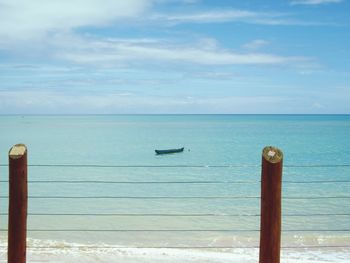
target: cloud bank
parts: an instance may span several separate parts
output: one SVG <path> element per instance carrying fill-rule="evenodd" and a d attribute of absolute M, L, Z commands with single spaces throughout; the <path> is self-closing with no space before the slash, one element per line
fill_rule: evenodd
<path fill-rule="evenodd" d="M 0 38 L 28 39 L 36 37 L 40 37 L 51 32 L 55 32 L 70 31 L 78 27 L 93 26 L 103 26 L 122 19 L 126 19 L 135 17 L 146 11 L 150 6 L 152 2 L 147 0 L 131 0 L 125 1 L 103 0 L 52 0 L 48 1 L 34 0 L 11 0 L 13 1 L 0 0 Z"/>
<path fill-rule="evenodd" d="M 320 23 L 312 22 L 300 21 L 292 18 L 289 14 L 285 13 L 273 12 L 260 12 L 248 10 L 232 9 L 227 10 L 212 10 L 188 13 L 180 13 L 176 14 L 172 13 L 162 14 L 154 14 L 150 16 L 150 21 L 155 21 L 160 22 L 161 20 L 163 25 L 174 25 L 186 23 L 215 23 L 236 22 L 249 24 L 266 25 L 274 26 L 293 25 L 297 25 L 301 26 L 306 25 L 317 25 Z"/>
<path fill-rule="evenodd" d="M 168 10 L 162 13 L 155 13 L 152 10 L 153 5 L 164 2 L 157 0 L 130 0 L 126 1 L 104 0 L 52 0 L 48 1 L 36 0 L 26 1 L 28 0 L 0 0 L 0 38 L 3 43 L 6 40 L 19 40 L 23 41 L 41 38 L 54 33 L 71 32 L 79 28 L 94 27 L 96 28 L 126 23 L 135 25 L 164 26 L 171 26 L 184 23 L 208 23 L 239 22 L 251 24 L 266 25 L 318 25 L 319 23 L 300 21 L 292 18 L 291 14 L 276 12 L 265 12 L 235 9 L 221 10 L 212 10 L 192 12 L 173 13 Z M 302 0 L 298 1 L 293 1 L 292 4 L 315 4 L 340 2 L 342 0 Z"/>
<path fill-rule="evenodd" d="M 263 53 L 250 53 L 236 52 L 211 45 L 203 45 L 203 40 L 196 43 L 185 44 L 156 40 L 152 41 L 150 40 L 146 41 L 142 39 L 107 39 L 103 40 L 99 39 L 83 38 L 71 36 L 66 38 L 61 36 L 56 39 L 53 44 L 57 46 L 57 52 L 55 55 L 57 59 L 62 59 L 81 64 L 92 63 L 115 64 L 133 61 L 148 61 L 151 63 L 159 61 L 164 61 L 184 63 L 192 63 L 202 65 L 240 65 L 289 64 L 307 62 L 310 58 L 303 57 L 285 56 Z M 204 42 L 208 42 L 207 38 Z M 260 42 L 254 44 L 261 44 Z"/>

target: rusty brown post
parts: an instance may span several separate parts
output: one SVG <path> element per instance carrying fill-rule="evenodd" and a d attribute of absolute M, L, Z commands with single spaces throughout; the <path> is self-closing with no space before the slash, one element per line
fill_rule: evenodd
<path fill-rule="evenodd" d="M 261 208 L 260 231 L 260 244 L 259 263 L 280 263 L 280 251 L 281 229 L 281 190 L 282 178 L 283 156 L 282 151 L 277 148 L 270 146 L 263 148 L 262 159 L 261 190 Z"/>
<path fill-rule="evenodd" d="M 9 150 L 9 206 L 8 229 L 8 263 L 26 263 L 26 245 L 27 211 L 27 198 L 28 200 L 27 191 L 27 150 L 25 144 L 16 144 Z"/>

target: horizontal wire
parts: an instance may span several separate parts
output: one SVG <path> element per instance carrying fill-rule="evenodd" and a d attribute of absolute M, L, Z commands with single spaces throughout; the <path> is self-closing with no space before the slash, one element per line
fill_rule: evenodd
<path fill-rule="evenodd" d="M 88 180 L 84 181 L 74 180 L 37 180 L 35 181 L 28 181 L 28 183 L 57 183 L 78 184 L 88 184 L 92 183 L 101 184 L 229 184 L 233 183 L 240 184 L 259 183 L 260 182 L 252 181 L 115 181 L 93 180 Z M 5 181 L 0 181 L 0 183 L 8 183 L 9 181 L 7 180 Z"/>
<path fill-rule="evenodd" d="M 350 164 L 308 164 L 304 165 L 284 165 L 284 167 L 291 168 L 325 168 L 342 167 L 350 167 Z"/>
<path fill-rule="evenodd" d="M 109 214 L 99 213 L 28 213 L 27 216 L 123 216 L 130 217 L 134 216 L 139 217 L 260 217 L 260 214 L 210 214 L 212 213 L 204 214 L 174 214 L 156 213 L 152 214 L 120 213 L 107 213 Z M 287 214 L 281 215 L 284 217 L 310 217 L 333 216 L 350 216 L 350 213 L 331 213 L 327 214 Z M 4 216 L 8 215 L 8 213 L 0 213 L 0 216 Z"/>
<path fill-rule="evenodd" d="M 98 168 L 233 168 L 256 167 L 260 167 L 260 165 L 247 164 L 245 165 L 236 164 L 228 165 L 113 165 L 91 164 L 29 164 L 28 167 L 75 167 Z M 350 167 L 350 164 L 307 164 L 303 165 L 284 165 L 284 167 L 291 168 L 328 168 L 337 167 Z M 0 166 L 4 167 L 8 166 L 8 164 L 0 164 Z"/>
<path fill-rule="evenodd" d="M 135 246 L 131 247 L 131 246 L 126 247 L 118 246 L 96 246 L 82 245 L 80 246 L 28 246 L 27 249 L 78 249 L 82 248 L 87 249 L 85 248 L 102 249 L 225 249 L 246 248 L 260 248 L 257 246 L 242 246 L 238 247 L 218 246 L 166 246 Z M 7 248 L 7 246 L 0 246 L 0 248 Z"/>
<path fill-rule="evenodd" d="M 151 246 L 153 247 L 147 246 L 130 246 L 126 247 L 116 246 L 103 246 L 83 245 L 78 246 L 27 246 L 27 249 L 78 249 L 82 248 L 87 249 L 85 248 L 100 249 L 244 249 L 242 248 L 249 249 L 258 249 L 260 246 L 233 246 L 235 247 L 227 246 Z M 313 246 L 282 246 L 281 249 L 300 249 L 321 248 L 350 248 L 350 245 L 315 245 Z M 8 248 L 4 245 L 1 245 L 0 248 Z"/>
<path fill-rule="evenodd" d="M 350 244 L 348 245 L 323 245 L 307 246 L 289 246 L 281 247 L 281 249 L 302 249 L 319 248 L 350 248 Z"/>
<path fill-rule="evenodd" d="M 255 167 L 260 167 L 260 165 L 113 165 L 91 164 L 28 164 L 28 167 L 76 167 L 97 168 L 226 168 Z M 0 164 L 0 166 L 6 167 L 9 164 Z"/>
<path fill-rule="evenodd" d="M 164 229 L 27 229 L 28 232 L 257 232 L 261 231 L 256 229 L 252 230 L 241 230 L 239 229 L 235 230 L 213 229 L 197 229 L 199 230 L 193 229 L 168 229 L 170 230 Z M 9 231 L 6 229 L 0 229 L 0 231 Z"/>
<path fill-rule="evenodd" d="M 316 180 L 312 181 L 282 181 L 282 183 L 295 184 L 309 184 L 326 183 L 350 183 L 350 180 Z M 260 180 L 259 182 L 261 182 Z"/>
<path fill-rule="evenodd" d="M 35 199 L 260 199 L 260 196 L 28 196 L 28 198 Z M 331 199 L 350 199 L 350 196 L 309 196 L 309 197 L 306 196 L 302 197 L 283 197 L 282 200 L 298 200 Z M 8 196 L 0 196 L 0 199 L 8 199 Z"/>
<path fill-rule="evenodd" d="M 283 199 L 288 200 L 300 200 L 317 199 L 349 199 L 350 197 L 350 196 L 315 196 L 317 197 L 313 196 L 307 197 L 308 196 L 304 197 L 282 197 L 282 201 Z"/>
<path fill-rule="evenodd" d="M 111 213 L 107 214 L 101 213 L 103 214 L 97 213 L 29 213 L 26 215 L 31 216 L 119 216 L 134 217 L 132 216 L 141 217 L 258 217 L 261 215 L 259 214 L 165 214 L 159 213 L 151 214 L 147 214 L 125 213 Z M 0 216 L 4 216 L 8 215 L 8 213 L 0 213 Z"/>
<path fill-rule="evenodd" d="M 238 196 L 171 196 L 173 197 L 167 196 L 28 196 L 28 198 L 37 199 L 257 199 L 261 197 L 253 196 L 240 197 Z M 8 197 L 6 196 L 0 196 L 1 199 L 8 199 Z"/>
<path fill-rule="evenodd" d="M 320 216 L 350 216 L 350 213 L 323 213 L 325 214 L 320 213 L 318 214 L 285 214 L 281 216 L 286 217 L 304 217 L 317 216 L 315 217 Z"/>
<path fill-rule="evenodd" d="M 253 196 L 240 197 L 238 196 L 171 196 L 173 197 L 167 196 L 115 196 L 28 196 L 28 198 L 37 199 L 257 199 L 261 197 Z M 8 197 L 6 196 L 0 196 L 1 199 L 8 199 Z"/>
<path fill-rule="evenodd" d="M 236 246 L 232 247 L 228 246 L 151 246 L 153 247 L 147 246 L 136 246 L 132 247 L 130 246 L 126 247 L 116 246 L 96 246 L 83 245 L 79 246 L 27 246 L 27 249 L 79 249 L 84 248 L 84 249 L 88 248 L 97 249 L 258 249 L 260 246 Z M 321 248 L 350 248 L 350 245 L 316 245 L 314 246 L 282 246 L 281 249 L 300 249 Z M 7 246 L 2 245 L 0 248 L 7 248 Z"/>
<path fill-rule="evenodd" d="M 26 215 L 31 216 L 107 216 L 114 216 L 119 217 L 117 216 L 134 217 L 258 217 L 261 215 L 259 214 L 144 214 L 122 213 L 108 214 L 88 213 L 29 213 Z M 8 213 L 0 213 L 0 216 L 4 216 L 8 215 Z"/>
<path fill-rule="evenodd" d="M 261 183 L 261 181 L 119 181 L 97 180 L 83 180 L 85 181 L 79 180 L 32 180 L 27 182 L 32 184 L 41 183 L 58 183 L 69 184 L 254 184 Z M 350 180 L 318 180 L 320 181 L 314 180 L 316 181 L 282 181 L 282 183 L 287 184 L 307 184 L 328 183 L 350 183 Z M 8 180 L 0 180 L 0 183 L 8 183 Z"/>
<path fill-rule="evenodd" d="M 260 232 L 260 229 L 27 229 L 28 232 Z M 283 230 L 280 232 L 338 232 L 350 232 L 350 229 L 328 229 L 330 230 L 324 229 L 291 229 L 289 230 Z M 8 229 L 0 229 L 0 231 L 8 231 Z"/>

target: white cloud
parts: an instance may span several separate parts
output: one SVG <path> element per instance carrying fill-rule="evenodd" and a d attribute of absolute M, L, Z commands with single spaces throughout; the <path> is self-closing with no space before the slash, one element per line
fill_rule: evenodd
<path fill-rule="evenodd" d="M 53 91 L 42 89 L 27 89 L 8 91 L 4 91 L 0 90 L 0 113 L 5 114 L 84 114 L 93 113 L 97 114 L 110 113 L 205 113 L 296 113 L 349 113 L 350 107 L 348 99 L 349 89 L 346 87 L 329 91 L 317 93 L 318 100 L 314 101 L 314 96 L 310 97 L 306 96 L 290 97 L 284 96 L 280 94 L 272 94 L 266 90 L 266 95 L 259 95 L 251 96 L 227 94 L 223 96 L 217 95 L 206 96 L 198 94 L 185 94 L 180 95 L 176 94 L 168 95 L 149 95 L 142 93 L 134 93 L 112 91 L 105 93 L 92 93 Z"/>
<path fill-rule="evenodd" d="M 318 102 L 315 102 L 312 104 L 312 108 L 321 109 L 326 107 Z"/>
<path fill-rule="evenodd" d="M 265 113 L 275 112 L 277 108 L 282 106 L 286 100 L 285 98 L 270 96 L 236 96 L 218 97 L 166 96 L 138 96 L 121 94 L 117 93 L 88 95 L 84 94 L 71 95 L 66 93 L 35 90 L 22 91 L 0 92 L 0 112 L 5 113 L 18 113 L 34 114 L 44 112 L 48 114 L 57 113 L 79 114 L 82 113 L 182 113 L 255 113 L 257 108 L 263 108 Z M 12 108 L 15 112 L 10 112 Z"/>
<path fill-rule="evenodd" d="M 342 0 L 296 0 L 291 2 L 291 5 L 318 5 L 327 4 L 340 3 L 344 1 Z"/>
<path fill-rule="evenodd" d="M 156 21 L 158 24 L 161 20 L 163 22 L 159 24 L 174 25 L 184 23 L 212 23 L 235 22 L 239 22 L 251 24 L 268 25 L 297 25 L 301 26 L 306 25 L 310 26 L 315 25 L 319 25 L 322 23 L 314 22 L 300 21 L 292 18 L 289 14 L 285 13 L 273 12 L 258 12 L 247 10 L 231 9 L 229 10 L 215 10 L 196 12 L 191 13 L 169 14 L 154 14 L 150 16 L 150 20 Z"/>
<path fill-rule="evenodd" d="M 183 76 L 184 78 L 193 79 L 202 79 L 221 80 L 228 80 L 240 78 L 241 76 L 240 74 L 232 72 L 227 72 L 209 71 L 205 71 L 203 72 L 189 72 L 184 74 Z"/>
<path fill-rule="evenodd" d="M 182 14 L 157 14 L 152 16 L 152 19 L 157 20 L 165 20 L 170 22 L 179 23 L 193 22 L 198 23 L 219 22 L 223 22 L 235 20 L 239 20 L 247 18 L 252 18 L 257 16 L 256 12 L 241 10 L 223 10 L 219 11 L 210 11 L 194 13 Z"/>
<path fill-rule="evenodd" d="M 256 50 L 260 48 L 269 44 L 269 42 L 265 40 L 259 39 L 255 39 L 257 40 L 254 40 L 250 42 L 243 45 L 243 47 L 247 49 Z"/>
<path fill-rule="evenodd" d="M 247 10 L 229 9 L 231 10 L 213 10 L 190 13 L 173 14 L 169 13 L 155 14 L 152 15 L 151 8 L 154 4 L 160 4 L 167 1 L 155 0 L 130 0 L 126 1 L 106 0 L 51 0 L 47 1 L 39 0 L 0 0 L 0 45 L 4 46 L 10 40 L 18 40 L 22 41 L 49 37 L 53 33 L 71 32 L 77 28 L 86 27 L 101 27 L 109 25 L 118 25 L 118 23 L 129 23 L 133 22 L 135 26 L 153 25 L 172 25 L 182 23 L 199 23 L 238 22 L 267 25 L 315 25 L 318 23 L 313 23 L 291 19 L 289 15 L 285 13 L 271 12 L 258 12 Z M 184 0 L 173 1 L 183 3 Z"/>
<path fill-rule="evenodd" d="M 92 26 L 100 26 L 105 25 L 120 19 L 130 18 L 138 16 L 148 8 L 151 3 L 151 0 L 131 0 L 125 1 L 103 0 L 51 0 L 47 1 L 37 0 L 0 0 L 0 39 L 5 38 L 26 39 L 41 36 L 51 32 L 69 31 L 77 27 Z"/>
<path fill-rule="evenodd" d="M 164 61 L 186 63 L 192 63 L 202 65 L 234 65 L 238 64 L 245 65 L 284 64 L 303 63 L 311 59 L 303 57 L 285 56 L 265 53 L 240 53 L 218 47 L 215 41 L 210 41 L 206 39 L 197 43 L 189 43 L 185 45 L 176 43 L 170 43 L 166 41 L 157 41 L 145 43 L 141 41 L 138 43 L 136 39 L 129 41 L 116 39 L 98 40 L 73 36 L 67 37 L 60 36 L 54 39 L 54 43 L 57 47 L 56 58 L 70 61 L 79 64 L 94 63 L 92 64 L 100 63 L 107 65 L 118 64 L 133 61 L 145 61 L 152 63 L 159 61 Z M 210 43 L 206 46 L 202 43 Z"/>

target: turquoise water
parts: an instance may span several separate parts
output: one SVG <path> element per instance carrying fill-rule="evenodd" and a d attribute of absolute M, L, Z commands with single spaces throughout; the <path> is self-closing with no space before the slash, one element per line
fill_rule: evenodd
<path fill-rule="evenodd" d="M 149 247 L 158 246 L 255 246 L 259 245 L 260 179 L 261 150 L 267 145 L 276 145 L 284 151 L 283 198 L 283 246 L 338 245 L 350 245 L 350 115 L 151 115 L 102 116 L 0 116 L 0 164 L 7 165 L 7 152 L 14 143 L 25 143 L 28 149 L 29 166 L 29 196 L 29 206 L 28 229 L 55 230 L 59 231 L 28 231 L 28 237 L 35 242 L 76 242 L 80 244 L 102 244 Z M 185 146 L 185 152 L 177 154 L 160 156 L 154 155 L 154 149 L 176 148 Z M 7 182 L 2 182 L 0 188 L 1 198 L 0 213 L 7 213 Z M 119 229 L 128 230 L 235 230 L 230 232 L 222 231 L 189 232 L 173 231 L 125 232 L 106 231 Z M 8 174 L 6 166 L 0 166 L 1 181 L 6 181 Z M 2 215 L 0 219 L 1 229 L 6 228 L 8 216 Z M 77 167 L 63 166 L 36 166 L 36 165 L 81 165 Z M 69 230 L 107 230 L 93 232 Z M 226 197 L 230 198 L 204 198 L 203 197 Z M 310 167 L 294 167 L 302 164 Z M 101 167 L 83 165 L 111 166 Z M 109 197 L 132 197 L 128 198 L 113 198 Z"/>

